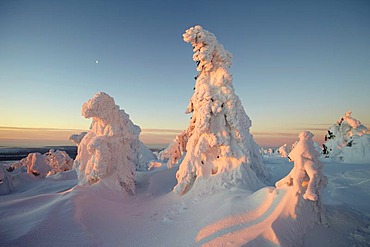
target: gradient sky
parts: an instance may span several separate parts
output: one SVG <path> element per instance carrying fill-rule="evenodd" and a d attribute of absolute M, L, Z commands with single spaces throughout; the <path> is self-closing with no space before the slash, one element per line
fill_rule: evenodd
<path fill-rule="evenodd" d="M 81 117 L 81 106 L 97 92 L 103 91 L 115 98 L 116 104 L 130 114 L 132 121 L 143 129 L 143 138 L 146 143 L 167 142 L 179 131 L 188 126 L 190 116 L 184 113 L 194 87 L 195 64 L 192 60 L 192 47 L 182 40 L 182 35 L 189 27 L 199 24 L 216 35 L 220 43 L 233 54 L 232 72 L 236 92 L 253 124 L 251 131 L 260 145 L 279 145 L 296 139 L 301 130 L 311 130 L 316 136 L 316 141 L 322 142 L 324 131 L 347 111 L 352 109 L 354 117 L 370 128 L 370 1 L 167 1 L 2 1 L 0 3 L 0 146 L 18 139 L 28 143 L 39 137 L 46 142 L 64 138 L 67 134 L 60 136 L 55 132 L 77 133 L 88 128 L 91 121 Z"/>

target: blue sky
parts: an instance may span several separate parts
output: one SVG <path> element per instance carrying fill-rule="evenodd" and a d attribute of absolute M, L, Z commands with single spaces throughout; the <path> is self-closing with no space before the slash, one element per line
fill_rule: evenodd
<path fill-rule="evenodd" d="M 132 121 L 143 129 L 183 130 L 187 127 L 190 116 L 183 114 L 192 94 L 196 72 L 190 45 L 182 41 L 182 35 L 189 27 L 199 24 L 216 35 L 220 43 L 233 54 L 232 72 L 236 92 L 241 99 L 246 112 L 253 121 L 252 132 L 261 143 L 273 138 L 282 144 L 289 139 L 295 139 L 300 131 L 306 129 L 312 130 L 320 141 L 322 133 L 348 110 L 353 110 L 353 116 L 369 127 L 370 121 L 370 14 L 370 1 L 364 1 L 39 1 L 0 1 L 0 127 L 13 127 L 29 129 L 87 129 L 91 123 L 80 115 L 81 106 L 97 92 L 103 91 L 115 98 L 117 104 L 130 114 Z M 12 139 L 8 132 L 7 140 Z M 12 132 L 16 139 L 16 131 Z"/>

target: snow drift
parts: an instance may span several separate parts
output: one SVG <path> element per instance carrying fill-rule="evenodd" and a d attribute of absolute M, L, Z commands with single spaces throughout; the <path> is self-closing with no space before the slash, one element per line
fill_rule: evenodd
<path fill-rule="evenodd" d="M 176 176 L 178 183 L 173 190 L 179 194 L 183 194 L 190 190 L 194 184 L 202 184 L 209 186 L 244 184 L 250 188 L 255 189 L 261 186 L 268 176 L 268 172 L 264 166 L 258 147 L 249 131 L 252 122 L 246 114 L 240 100 L 233 89 L 232 77 L 228 70 L 231 65 L 231 55 L 217 40 L 215 35 L 198 25 L 187 30 L 183 35 L 184 41 L 192 44 L 194 53 L 193 59 L 197 64 L 197 73 L 194 93 L 190 100 L 186 113 L 192 113 L 191 121 L 188 128 L 178 136 L 172 144 L 163 152 L 162 157 L 168 158 L 170 166 L 181 160 Z"/>
<path fill-rule="evenodd" d="M 368 130 L 360 121 L 356 119 L 351 116 L 352 111 L 348 111 L 341 119 L 337 121 L 337 123 L 330 127 L 325 137 L 325 141 L 326 141 L 323 145 L 324 150 L 323 151 L 324 155 L 328 158 L 333 158 L 334 160 L 341 161 L 347 163 L 370 163 L 370 135 L 366 134 Z"/>

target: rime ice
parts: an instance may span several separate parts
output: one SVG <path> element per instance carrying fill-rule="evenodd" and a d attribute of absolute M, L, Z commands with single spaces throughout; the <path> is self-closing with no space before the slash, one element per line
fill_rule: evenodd
<path fill-rule="evenodd" d="M 56 174 L 61 172 L 70 170 L 72 169 L 73 161 L 65 151 L 55 150 L 51 149 L 51 150 L 43 155 L 39 153 L 31 153 L 25 158 L 17 162 L 16 162 L 11 165 L 12 169 L 23 169 L 23 168 L 27 169 L 27 172 L 36 176 L 45 177 L 48 175 Z"/>
<path fill-rule="evenodd" d="M 293 149 L 289 154 L 290 160 L 294 162 L 294 166 L 290 173 L 284 178 L 277 182 L 276 185 L 278 187 L 285 185 L 292 186 L 296 190 L 298 194 L 302 194 L 304 199 L 308 199 L 312 201 L 316 201 L 320 199 L 321 190 L 326 184 L 326 177 L 321 173 L 322 164 L 319 160 L 319 153 L 315 149 L 314 144 L 312 139 L 313 135 L 310 131 L 304 131 L 299 134 L 299 140 Z"/>
<path fill-rule="evenodd" d="M 337 121 L 337 123 L 330 127 L 325 137 L 324 150 L 324 155 L 328 158 L 332 158 L 336 160 L 345 162 L 354 163 L 366 163 L 370 162 L 370 135 L 366 134 L 368 130 L 360 121 L 356 119 L 351 116 L 352 111 L 348 111 L 341 119 Z"/>
<path fill-rule="evenodd" d="M 230 184 L 243 183 L 251 187 L 257 187 L 261 180 L 265 180 L 268 175 L 258 151 L 258 147 L 249 131 L 251 125 L 251 121 L 244 111 L 240 100 L 234 91 L 231 75 L 228 70 L 231 65 L 231 54 L 223 48 L 214 35 L 200 26 L 196 26 L 187 30 L 183 35 L 184 41 L 191 44 L 194 52 L 193 59 L 197 64 L 197 73 L 194 93 L 190 100 L 186 113 L 192 113 L 192 117 L 188 128 L 178 136 L 174 142 L 164 153 L 170 164 L 176 163 L 185 153 L 176 176 L 178 183 L 173 190 L 180 194 L 186 193 L 199 178 L 207 179 L 211 177 L 218 177 L 214 182 L 222 184 Z"/>
<path fill-rule="evenodd" d="M 82 106 L 82 115 L 86 118 L 92 118 L 91 130 L 84 136 L 78 146 L 78 154 L 75 161 L 75 166 L 78 174 L 79 184 L 92 184 L 109 177 L 112 182 L 110 185 L 119 189 L 123 189 L 130 194 L 135 192 L 134 176 L 135 174 L 135 164 L 139 162 L 139 157 L 140 143 L 139 139 L 140 128 L 132 123 L 127 114 L 116 105 L 113 98 L 104 93 L 100 92 Z"/>

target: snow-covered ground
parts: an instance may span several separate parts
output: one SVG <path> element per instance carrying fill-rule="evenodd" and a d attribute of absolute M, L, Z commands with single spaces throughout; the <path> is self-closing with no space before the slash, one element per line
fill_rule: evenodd
<path fill-rule="evenodd" d="M 14 176 L 12 193 L 0 196 L 0 246 L 202 246 L 278 246 L 368 246 L 370 237 L 370 164 L 347 164 L 332 162 L 327 159 L 323 160 L 324 166 L 323 172 L 328 177 L 328 186 L 324 189 L 323 198 L 329 226 L 318 225 L 297 240 L 297 231 L 303 222 L 287 221 L 283 210 L 289 206 L 293 195 L 289 189 L 276 189 L 273 184 L 288 174 L 293 165 L 287 158 L 273 157 L 265 157 L 265 163 L 274 177 L 270 185 L 255 192 L 239 188 L 212 190 L 205 192 L 190 191 L 182 197 L 171 191 L 177 183 L 175 175 L 178 167 L 172 169 L 158 168 L 148 172 L 138 172 L 136 176 L 136 195 L 124 195 L 114 192 L 99 182 L 90 186 L 79 186 L 76 174 L 74 170 L 50 176 L 43 179 L 24 173 Z"/>

